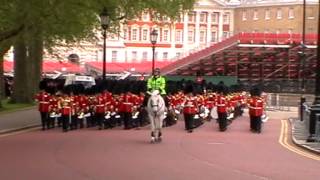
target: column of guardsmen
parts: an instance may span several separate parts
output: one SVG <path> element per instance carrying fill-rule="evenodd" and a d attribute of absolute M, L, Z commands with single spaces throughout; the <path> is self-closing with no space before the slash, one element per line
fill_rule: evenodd
<path fill-rule="evenodd" d="M 124 129 L 130 129 L 134 127 L 140 127 L 149 124 L 144 106 L 145 95 L 142 91 L 140 94 L 134 94 L 128 91 L 124 93 L 116 94 L 106 91 L 97 94 L 89 95 L 80 94 L 76 95 L 59 92 L 53 95 L 41 90 L 35 97 L 39 104 L 39 111 L 41 115 L 42 130 L 54 128 L 57 124 L 65 132 L 70 130 L 87 127 L 96 127 L 101 130 L 123 125 Z M 264 113 L 265 99 L 261 97 L 261 93 L 257 90 L 251 91 L 251 97 L 247 92 L 226 93 L 226 91 L 208 92 L 201 94 L 193 94 L 192 87 L 187 90 L 168 95 L 168 118 L 164 124 L 170 125 L 175 124 L 181 114 L 185 122 L 185 130 L 190 133 L 195 128 L 201 125 L 206 121 L 217 120 L 218 126 L 220 131 L 226 131 L 228 126 L 237 117 L 242 115 L 245 107 L 249 107 L 250 123 L 250 128 L 252 132 L 261 133 L 261 117 Z"/>

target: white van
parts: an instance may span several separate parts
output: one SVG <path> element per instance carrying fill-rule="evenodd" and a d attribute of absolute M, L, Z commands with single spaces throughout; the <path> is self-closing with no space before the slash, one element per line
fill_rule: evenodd
<path fill-rule="evenodd" d="M 96 84 L 94 78 L 90 76 L 83 76 L 71 74 L 72 75 L 67 75 L 66 77 L 65 84 L 63 85 L 67 86 L 65 85 L 76 84 L 80 84 L 84 85 L 85 88 L 89 88 L 94 85 Z"/>

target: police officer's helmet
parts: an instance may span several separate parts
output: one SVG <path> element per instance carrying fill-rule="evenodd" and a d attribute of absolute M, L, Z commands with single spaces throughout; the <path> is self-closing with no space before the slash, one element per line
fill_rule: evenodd
<path fill-rule="evenodd" d="M 160 73 L 160 68 L 155 68 L 154 72 L 156 73 Z"/>

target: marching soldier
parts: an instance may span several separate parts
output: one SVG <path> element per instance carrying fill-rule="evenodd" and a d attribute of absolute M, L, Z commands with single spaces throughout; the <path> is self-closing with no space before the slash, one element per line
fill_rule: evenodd
<path fill-rule="evenodd" d="M 50 126 L 49 119 L 49 102 L 51 98 L 49 94 L 43 90 L 42 90 L 36 95 L 35 100 L 39 102 L 39 107 L 38 109 L 40 113 L 41 117 L 42 130 L 45 130 L 46 128 L 46 126 L 48 130 Z"/>
<path fill-rule="evenodd" d="M 186 92 L 187 96 L 185 98 L 184 102 L 182 103 L 184 108 L 183 109 L 184 118 L 185 122 L 185 129 L 190 133 L 194 132 L 193 131 L 194 125 L 194 117 L 197 112 L 198 112 L 197 100 L 194 98 L 193 93 L 193 88 L 190 84 L 190 86 L 186 88 Z"/>
<path fill-rule="evenodd" d="M 217 110 L 218 116 L 219 130 L 221 131 L 225 131 L 227 128 L 227 101 L 223 91 L 219 92 L 219 94 L 217 98 Z"/>
<path fill-rule="evenodd" d="M 71 99 L 68 95 L 65 94 L 60 101 L 59 104 L 61 111 L 62 124 L 63 132 L 67 132 L 69 128 L 72 114 L 73 109 Z"/>
<path fill-rule="evenodd" d="M 261 122 L 261 117 L 263 114 L 263 110 L 264 102 L 261 96 L 261 92 L 260 89 L 256 88 L 253 88 L 250 93 L 251 95 L 251 96 L 248 103 L 250 119 L 250 128 L 252 132 L 261 133 L 261 126 L 262 120 Z"/>
<path fill-rule="evenodd" d="M 95 116 L 95 117 L 99 127 L 99 129 L 100 131 L 103 127 L 104 118 L 105 110 L 105 105 L 106 103 L 104 98 L 101 93 L 100 95 L 97 95 L 96 98 Z"/>

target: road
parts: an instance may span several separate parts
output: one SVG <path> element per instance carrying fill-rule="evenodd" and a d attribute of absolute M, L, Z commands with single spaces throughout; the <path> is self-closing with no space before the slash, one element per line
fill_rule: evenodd
<path fill-rule="evenodd" d="M 127 179 L 134 180 L 187 180 L 191 179 L 206 180 L 228 180 L 232 179 L 241 180 L 271 179 L 276 180 L 314 180 L 320 178 L 320 160 L 309 158 L 290 150 L 279 143 L 280 139 L 289 134 L 288 130 L 283 128 L 283 122 L 280 116 L 275 116 L 265 123 L 261 134 L 254 134 L 249 131 L 249 122 L 248 117 L 242 117 L 236 120 L 231 124 L 226 132 L 219 132 L 217 123 L 207 122 L 192 133 L 185 133 L 183 121 L 172 127 L 165 128 L 163 142 L 159 144 L 149 144 L 149 132 L 148 126 L 138 130 L 125 130 L 118 128 L 107 130 L 86 129 L 62 133 L 60 129 L 45 131 L 37 130 L 8 136 L 0 137 L 0 179 L 9 180 L 31 179 L 35 180 L 74 179 L 81 180 L 88 179 L 92 180 L 108 179 L 123 180 Z"/>

